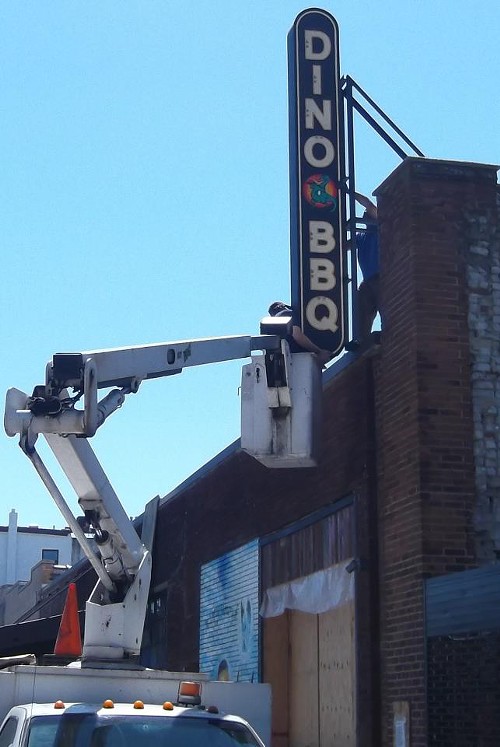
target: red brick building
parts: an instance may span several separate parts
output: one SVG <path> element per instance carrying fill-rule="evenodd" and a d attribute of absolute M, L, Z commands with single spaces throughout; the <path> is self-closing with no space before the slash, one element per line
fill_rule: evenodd
<path fill-rule="evenodd" d="M 199 661 L 200 566 L 256 538 L 260 538 L 261 599 L 269 583 L 282 583 L 351 557 L 355 559 L 356 592 L 353 613 L 330 621 L 343 650 L 351 644 L 343 626 L 353 625 L 353 657 L 320 660 L 318 703 L 303 705 L 299 715 L 313 744 L 329 744 L 328 733 L 338 736 L 335 744 L 392 745 L 395 729 L 402 744 L 495 744 L 499 737 L 499 677 L 493 674 L 464 706 L 470 717 L 449 703 L 457 702 L 467 676 L 467 651 L 462 656 L 465 669 L 449 693 L 429 680 L 441 655 L 439 637 L 431 639 L 427 632 L 438 614 L 441 597 L 461 642 L 474 639 L 477 660 L 478 637 L 486 636 L 485 658 L 499 652 L 500 607 L 481 621 L 460 621 L 467 614 L 442 596 L 426 611 L 427 580 L 450 577 L 445 589 L 467 581 L 466 570 L 494 563 L 500 557 L 499 404 L 500 240 L 496 167 L 483 165 L 408 158 L 377 190 L 381 242 L 382 344 L 363 355 L 345 357 L 325 375 L 322 459 L 317 470 L 268 471 L 234 447 L 164 504 L 157 532 L 164 550 L 156 555 L 155 580 L 157 591 L 166 590 L 168 665 L 177 668 Z M 292 622 L 282 623 L 264 620 L 260 648 L 262 677 L 288 679 L 289 697 L 274 693 L 278 709 L 275 745 L 300 744 L 301 730 L 290 715 L 293 698 L 288 650 L 277 651 L 283 639 L 300 648 L 301 640 L 290 640 Z M 336 515 L 336 539 L 327 531 L 331 556 L 296 563 L 295 571 L 269 572 L 264 553 L 274 537 L 297 536 L 296 552 L 300 554 L 309 540 L 299 538 L 308 522 L 317 526 Z M 336 679 L 337 693 L 328 690 L 328 671 L 350 668 L 350 681 Z M 300 696 L 304 702 L 308 674 L 299 672 L 305 683 Z M 447 672 L 444 678 L 449 685 L 456 673 Z M 294 564 L 292 550 L 284 564 Z"/>
<path fill-rule="evenodd" d="M 145 661 L 177 670 L 206 668 L 215 647 L 233 677 L 249 672 L 256 652 L 258 676 L 273 683 L 274 701 L 273 747 L 304 745 L 441 745 L 496 745 L 500 743 L 500 467 L 500 265 L 499 196 L 495 166 L 407 158 L 377 190 L 381 252 L 382 344 L 342 358 L 324 375 L 322 455 L 317 469 L 268 470 L 232 445 L 162 501 L 157 526 L 151 603 L 144 643 Z M 224 578 L 237 589 L 237 604 L 225 596 Z M 244 654 L 236 670 L 231 659 L 235 648 Z M 237 640 L 228 633 L 237 622 Z M 331 607 L 321 603 L 331 594 Z"/>

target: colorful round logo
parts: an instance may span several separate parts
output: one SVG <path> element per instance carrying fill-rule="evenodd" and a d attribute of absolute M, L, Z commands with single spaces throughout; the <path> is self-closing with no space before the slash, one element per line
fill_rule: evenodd
<path fill-rule="evenodd" d="M 335 210 L 337 206 L 337 188 L 334 181 L 326 174 L 313 174 L 303 183 L 302 192 L 304 197 L 308 203 L 314 207 L 322 209 L 329 208 Z"/>

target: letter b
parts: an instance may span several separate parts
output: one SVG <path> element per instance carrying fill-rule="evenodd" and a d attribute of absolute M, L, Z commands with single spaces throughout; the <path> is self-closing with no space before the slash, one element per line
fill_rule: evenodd
<path fill-rule="evenodd" d="M 333 232 L 333 225 L 326 221 L 319 221 L 311 220 L 309 223 L 309 251 L 312 253 L 328 253 L 334 250 L 336 242 Z"/>
<path fill-rule="evenodd" d="M 310 258 L 310 287 L 312 291 L 321 291 L 325 292 L 334 288 L 336 284 L 335 267 L 331 260 L 324 258 Z"/>

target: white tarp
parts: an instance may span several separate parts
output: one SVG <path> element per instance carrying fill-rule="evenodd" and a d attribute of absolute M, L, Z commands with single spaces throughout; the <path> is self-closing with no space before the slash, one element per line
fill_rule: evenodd
<path fill-rule="evenodd" d="M 272 588 L 265 591 L 259 614 L 265 618 L 280 616 L 287 609 L 317 614 L 339 607 L 354 598 L 354 573 L 347 573 L 346 568 L 352 560 L 351 558 L 343 562 L 312 574 Z"/>

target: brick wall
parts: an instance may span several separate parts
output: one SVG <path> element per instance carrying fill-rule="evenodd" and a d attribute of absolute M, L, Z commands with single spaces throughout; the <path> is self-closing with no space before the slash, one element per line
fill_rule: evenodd
<path fill-rule="evenodd" d="M 481 210 L 466 210 L 469 242 L 465 250 L 466 274 L 468 297 L 468 320 L 471 354 L 471 368 L 474 429 L 475 484 L 477 499 L 475 517 L 477 555 L 481 562 L 500 560 L 500 339 L 500 194 L 496 194 L 496 205 L 489 196 Z"/>
<path fill-rule="evenodd" d="M 428 744 L 438 747 L 470 747 L 477 745 L 484 747 L 496 747 L 500 742 L 500 669 L 497 664 L 500 659 L 500 632 L 490 631 L 471 635 L 455 636 L 438 636 L 428 639 L 428 681 L 429 725 Z"/>
<path fill-rule="evenodd" d="M 473 517 L 475 503 L 473 425 L 465 256 L 470 245 L 474 216 L 483 215 L 495 205 L 496 171 L 493 167 L 407 158 L 377 191 L 381 246 L 381 283 L 383 330 L 381 354 L 376 364 L 376 409 L 378 446 L 382 697 L 382 722 L 383 744 L 392 744 L 392 714 L 395 701 L 410 702 L 411 745 L 423 747 L 427 742 L 423 581 L 426 577 L 465 569 L 475 564 Z"/>

